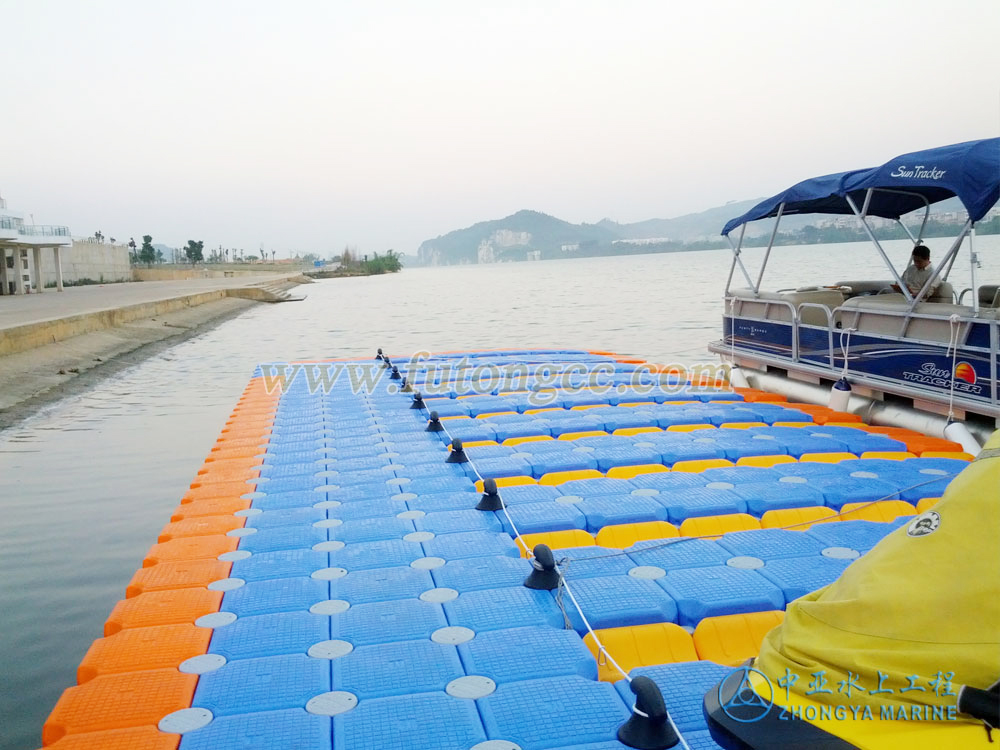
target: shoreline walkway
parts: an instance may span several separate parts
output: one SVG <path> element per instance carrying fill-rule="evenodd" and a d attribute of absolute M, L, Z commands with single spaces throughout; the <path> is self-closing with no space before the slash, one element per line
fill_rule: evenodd
<path fill-rule="evenodd" d="M 205 326 L 239 312 L 258 302 L 278 302 L 289 298 L 285 290 L 304 281 L 298 271 L 186 280 L 132 282 L 67 288 L 62 294 L 53 290 L 40 294 L 0 296 L 0 397 L 0 430 L 17 422 L 43 404 L 60 397 L 71 387 L 81 388 L 110 371 L 127 356 L 148 345 L 193 335 Z"/>
<path fill-rule="evenodd" d="M 26 325 L 46 322 L 143 304 L 148 304 L 212 292 L 249 287 L 259 287 L 282 282 L 302 275 L 297 271 L 290 273 L 260 274 L 231 277 L 162 281 L 128 282 L 65 288 L 63 292 L 48 290 L 41 294 L 0 296 L 0 336 L 6 330 Z"/>

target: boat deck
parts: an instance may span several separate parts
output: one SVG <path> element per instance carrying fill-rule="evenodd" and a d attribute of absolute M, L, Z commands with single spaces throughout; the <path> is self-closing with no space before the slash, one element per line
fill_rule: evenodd
<path fill-rule="evenodd" d="M 445 354 L 398 368 L 399 380 L 380 362 L 309 364 L 277 388 L 272 367 L 258 369 L 210 454 L 78 668 L 78 684 L 66 690 L 43 728 L 43 744 L 58 750 L 248 750 L 535 750 L 623 750 L 616 733 L 633 711 L 628 676 L 647 675 L 658 684 L 685 747 L 715 748 L 700 710 L 703 694 L 756 650 L 789 601 L 834 581 L 844 568 L 938 498 L 969 458 L 958 445 L 904 430 L 863 426 L 855 416 L 717 382 L 643 368 L 641 362 L 604 353 L 552 350 Z M 553 590 L 524 586 L 534 569 L 528 557 L 538 543 L 551 547 L 563 576 Z M 492 480 L 499 486 L 500 510 L 476 509 Z M 429 412 L 436 411 L 442 431 L 427 431 Z M 412 390 L 422 392 L 424 409 L 415 408 Z M 597 370 L 605 387 L 589 387 Z M 364 371 L 380 377 L 364 387 Z"/>

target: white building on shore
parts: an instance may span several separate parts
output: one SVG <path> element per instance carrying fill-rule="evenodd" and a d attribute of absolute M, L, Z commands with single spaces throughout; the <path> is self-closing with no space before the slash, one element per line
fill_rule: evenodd
<path fill-rule="evenodd" d="M 42 251 L 53 250 L 56 289 L 61 292 L 63 288 L 61 249 L 74 243 L 67 226 L 25 224 L 22 214 L 8 210 L 5 200 L 0 196 L 0 295 L 21 294 L 44 291 L 45 286 L 42 273 Z"/>

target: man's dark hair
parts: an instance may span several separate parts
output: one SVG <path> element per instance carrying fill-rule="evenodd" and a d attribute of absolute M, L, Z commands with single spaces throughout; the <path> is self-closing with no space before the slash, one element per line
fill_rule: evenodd
<path fill-rule="evenodd" d="M 921 259 L 925 260 L 929 260 L 930 256 L 929 248 L 921 244 L 914 246 L 912 253 L 912 257 Z"/>

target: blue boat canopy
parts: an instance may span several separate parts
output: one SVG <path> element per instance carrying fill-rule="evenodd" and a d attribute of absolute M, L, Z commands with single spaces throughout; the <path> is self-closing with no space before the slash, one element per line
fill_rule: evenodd
<path fill-rule="evenodd" d="M 734 229 L 748 222 L 775 216 L 783 203 L 782 215 L 815 213 L 828 214 L 854 214 L 846 198 L 849 194 L 857 206 L 863 205 L 867 189 L 874 189 L 866 214 L 894 220 L 925 205 L 958 196 L 973 222 L 980 220 L 1000 198 L 1000 137 L 951 145 L 897 156 L 879 167 L 839 173 L 805 180 L 766 200 L 726 224 L 721 234 L 727 235 Z"/>

